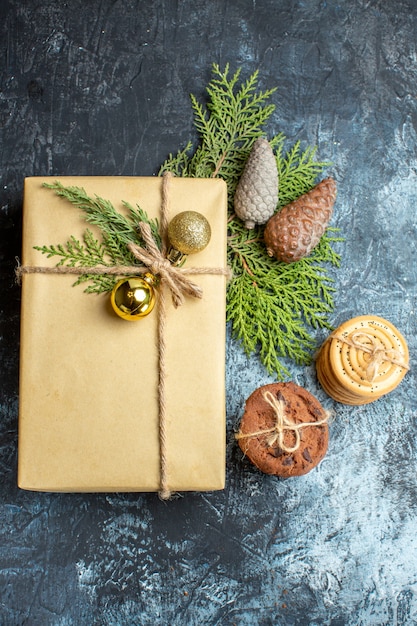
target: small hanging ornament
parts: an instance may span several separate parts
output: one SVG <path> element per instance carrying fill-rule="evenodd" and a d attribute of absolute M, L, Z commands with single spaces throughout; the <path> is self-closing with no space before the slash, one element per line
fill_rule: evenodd
<path fill-rule="evenodd" d="M 168 226 L 167 234 L 170 245 L 166 258 L 174 267 L 181 267 L 185 262 L 188 254 L 192 254 L 202 251 L 209 243 L 211 236 L 210 224 L 202 214 L 194 211 L 185 211 L 175 216 Z M 117 282 L 112 291 L 110 301 L 114 312 L 124 320 L 136 321 L 146 316 L 153 310 L 156 300 L 155 288 L 159 282 L 158 276 L 147 271 L 143 276 L 126 277 Z"/>
<path fill-rule="evenodd" d="M 331 218 L 336 197 L 336 183 L 331 177 L 322 181 L 310 191 L 284 207 L 269 220 L 264 232 L 264 238 L 268 255 L 274 256 L 280 261 L 291 263 L 309 255 L 319 242 Z"/>
<path fill-rule="evenodd" d="M 259 138 L 254 143 L 236 190 L 234 198 L 234 208 L 237 216 L 244 221 L 246 228 L 253 229 L 255 225 L 265 224 L 274 213 L 278 202 L 278 170 L 275 156 L 269 143 L 265 138 Z"/>
<path fill-rule="evenodd" d="M 117 282 L 111 293 L 111 304 L 113 309 L 119 317 L 125 320 L 132 321 L 136 321 L 147 315 L 153 310 L 155 303 L 155 292 L 154 287 L 156 283 L 156 277 L 147 272 L 143 277 L 139 276 L 124 278 Z"/>
<path fill-rule="evenodd" d="M 168 226 L 168 238 L 171 245 L 167 257 L 173 265 L 181 267 L 184 263 L 188 254 L 194 254 L 203 250 L 209 243 L 211 236 L 211 229 L 208 220 L 201 214 L 195 211 L 185 211 L 176 215 L 171 221 Z"/>

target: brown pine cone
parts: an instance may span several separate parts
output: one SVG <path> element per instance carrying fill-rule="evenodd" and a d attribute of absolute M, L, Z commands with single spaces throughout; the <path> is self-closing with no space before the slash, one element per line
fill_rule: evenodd
<path fill-rule="evenodd" d="M 268 221 L 264 234 L 264 238 L 268 255 L 273 256 L 286 263 L 291 263 L 309 255 L 319 242 L 331 218 L 336 197 L 336 182 L 331 178 L 326 178 L 307 193 L 285 206 Z"/>
<path fill-rule="evenodd" d="M 264 138 L 258 138 L 254 143 L 236 190 L 234 200 L 234 206 L 237 216 L 245 222 L 246 228 L 251 229 L 257 224 L 265 224 L 274 213 L 278 202 L 278 173 L 276 159 L 269 142 Z"/>

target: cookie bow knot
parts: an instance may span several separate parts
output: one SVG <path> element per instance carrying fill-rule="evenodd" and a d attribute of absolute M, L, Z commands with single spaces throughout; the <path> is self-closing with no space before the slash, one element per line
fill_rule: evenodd
<path fill-rule="evenodd" d="M 354 332 L 351 337 L 352 346 L 370 355 L 365 373 L 366 378 L 368 382 L 373 382 L 377 375 L 380 367 L 383 362 L 386 361 L 403 366 L 401 361 L 402 355 L 396 350 L 387 348 L 371 334 L 362 332 Z"/>
<path fill-rule="evenodd" d="M 263 430 L 247 433 L 238 432 L 235 436 L 236 440 L 262 436 L 266 436 L 266 442 L 269 447 L 273 447 L 277 444 L 281 450 L 286 453 L 293 453 L 300 447 L 301 441 L 301 436 L 300 431 L 304 428 L 311 426 L 317 427 L 327 423 L 331 416 L 330 412 L 325 411 L 323 419 L 313 422 L 304 422 L 296 423 L 287 416 L 285 410 L 285 401 L 276 397 L 269 391 L 264 391 L 262 394 L 263 398 L 270 406 L 274 410 L 275 420 L 275 424 L 270 428 Z M 295 442 L 293 446 L 287 446 L 284 442 L 285 431 L 292 431 L 295 436 Z"/>
<path fill-rule="evenodd" d="M 274 426 L 270 430 L 271 436 L 267 438 L 267 443 L 271 448 L 277 444 L 282 451 L 289 453 L 295 452 L 300 446 L 300 425 L 296 425 L 293 421 L 288 418 L 285 412 L 285 401 L 278 399 L 270 392 L 266 390 L 263 394 L 264 400 L 273 408 L 276 422 Z M 295 444 L 292 446 L 287 446 L 284 442 L 284 437 L 285 431 L 292 431 L 295 436 Z"/>

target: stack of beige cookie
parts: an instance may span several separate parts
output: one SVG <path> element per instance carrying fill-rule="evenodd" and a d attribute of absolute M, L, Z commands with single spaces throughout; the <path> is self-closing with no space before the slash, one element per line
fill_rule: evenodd
<path fill-rule="evenodd" d="M 321 348 L 316 363 L 317 375 L 320 383 L 328 395 L 338 402 L 351 405 L 360 405 L 370 403 L 387 394 L 397 387 L 408 370 L 409 356 L 407 344 L 400 332 L 388 320 L 375 316 L 366 315 L 354 318 L 344 323 L 330 335 Z"/>

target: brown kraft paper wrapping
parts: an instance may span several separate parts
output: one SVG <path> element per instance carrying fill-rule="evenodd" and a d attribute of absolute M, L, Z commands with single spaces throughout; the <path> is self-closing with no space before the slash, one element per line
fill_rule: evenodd
<path fill-rule="evenodd" d="M 18 470 L 18 486 L 23 489 L 46 491 L 89 492 L 122 491 L 159 491 L 160 485 L 158 414 L 158 351 L 156 310 L 138 322 L 126 322 L 112 313 L 109 295 L 85 294 L 83 285 L 72 287 L 77 277 L 72 275 L 31 273 L 22 275 L 22 299 Z M 225 477 L 225 276 L 204 274 L 189 277 L 203 289 L 203 299 L 187 298 L 182 306 L 175 310 L 168 292 L 166 298 L 166 387 L 167 409 L 166 444 L 169 489 L 173 491 L 201 491 L 223 489 Z M 59 258 L 49 259 L 32 246 L 65 243 L 72 234 L 80 240 L 87 227 L 99 235 L 85 220 L 82 211 L 41 185 L 58 179 L 66 186 L 83 187 L 90 196 L 98 195 L 111 201 L 117 210 L 123 211 L 122 200 L 140 206 L 151 217 L 160 217 L 162 179 L 158 177 L 56 177 L 25 179 L 22 266 L 55 266 Z M 170 184 L 169 218 L 182 211 L 195 210 L 205 215 L 212 227 L 211 241 L 205 250 L 187 258 L 186 267 L 226 267 L 227 188 L 223 180 L 216 179 L 173 178 Z"/>

